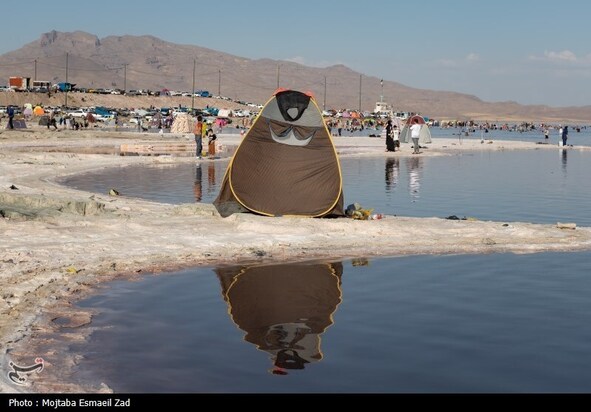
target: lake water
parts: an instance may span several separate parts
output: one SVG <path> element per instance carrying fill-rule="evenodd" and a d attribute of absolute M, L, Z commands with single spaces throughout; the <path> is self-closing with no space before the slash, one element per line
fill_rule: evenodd
<path fill-rule="evenodd" d="M 72 348 L 86 356 L 80 363 L 78 379 L 107 383 L 117 392 L 583 392 L 591 391 L 591 252 L 562 253 L 423 256 L 296 263 L 279 265 L 201 268 L 160 275 L 148 275 L 138 282 L 113 282 L 79 305 L 100 310 L 93 322 L 94 332 L 89 342 Z M 544 223 L 571 222 L 591 227 L 591 152 L 548 150 L 495 152 L 432 158 L 343 158 L 345 203 L 357 202 L 383 213 L 416 216 L 469 216 L 484 220 L 523 221 Z M 123 168 L 69 179 L 67 185 L 102 193 L 115 186 L 124 194 L 174 204 L 215 199 L 227 162 L 212 162 L 197 166 Z"/>
<path fill-rule="evenodd" d="M 108 383 L 116 392 L 371 392 L 587 392 L 591 390 L 591 276 L 591 253 L 548 253 L 529 255 L 420 256 L 397 258 L 252 267 L 201 268 L 168 275 L 146 277 L 140 282 L 116 282 L 80 305 L 103 311 L 92 322 L 97 329 L 89 343 L 75 348 L 86 356 L 80 363 L 80 378 Z"/>
<path fill-rule="evenodd" d="M 489 152 L 430 158 L 422 157 L 390 158 L 342 158 L 345 205 L 356 202 L 379 213 L 422 217 L 431 216 L 446 217 L 451 215 L 471 217 L 482 220 L 521 221 L 540 223 L 572 222 L 591 227 L 591 209 L 585 206 L 591 204 L 591 151 L 557 150 Z M 83 190 L 105 194 L 113 187 L 126 196 L 143 198 L 158 202 L 175 203 L 212 202 L 216 197 L 228 163 L 217 161 L 204 163 L 154 167 L 138 166 L 115 168 L 95 173 L 73 176 L 64 181 L 66 185 Z"/>

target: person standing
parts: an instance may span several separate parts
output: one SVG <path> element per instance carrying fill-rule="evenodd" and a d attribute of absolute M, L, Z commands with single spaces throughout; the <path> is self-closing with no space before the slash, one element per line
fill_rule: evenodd
<path fill-rule="evenodd" d="M 387 148 L 386 151 L 389 152 L 394 152 L 395 150 L 395 144 L 393 138 L 393 129 L 392 120 L 389 119 L 387 122 L 386 129 L 385 127 L 386 133 L 386 144 Z"/>
<path fill-rule="evenodd" d="M 549 131 L 548 127 L 545 127 L 544 132 L 544 136 L 546 140 L 549 139 Z"/>
<path fill-rule="evenodd" d="M 396 125 L 394 125 L 392 130 L 392 134 L 394 143 L 394 148 L 400 148 L 400 131 Z"/>
<path fill-rule="evenodd" d="M 15 112 L 13 106 L 11 105 L 9 105 L 7 111 L 8 117 L 9 119 L 8 124 L 8 128 L 10 129 L 14 129 L 14 126 L 13 121 Z"/>
<path fill-rule="evenodd" d="M 562 138 L 563 146 L 565 146 L 567 145 L 568 131 L 568 127 L 569 126 L 565 125 L 562 130 Z"/>
<path fill-rule="evenodd" d="M 208 157 L 211 159 L 215 158 L 216 150 L 216 143 L 217 137 L 214 133 L 212 128 L 208 129 L 206 135 L 208 139 Z"/>
<path fill-rule="evenodd" d="M 57 124 L 55 117 L 55 113 L 52 109 L 49 114 L 49 116 L 47 126 L 48 131 L 52 125 L 54 127 L 54 131 L 58 129 Z"/>
<path fill-rule="evenodd" d="M 202 157 L 202 152 L 203 148 L 202 146 L 203 124 L 203 119 L 201 115 L 198 115 L 196 125 L 195 123 L 194 130 L 194 134 L 196 145 L 196 155 L 197 159 L 201 159 Z"/>
<path fill-rule="evenodd" d="M 414 149 L 413 154 L 418 154 L 420 153 L 419 148 L 420 150 L 419 141 L 420 134 L 421 128 L 421 126 L 416 120 L 410 128 L 411 136 L 412 142 L 413 140 Z"/>

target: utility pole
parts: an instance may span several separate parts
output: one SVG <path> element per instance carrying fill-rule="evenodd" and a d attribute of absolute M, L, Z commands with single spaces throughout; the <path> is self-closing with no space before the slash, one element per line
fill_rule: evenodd
<path fill-rule="evenodd" d="M 194 107 L 195 87 L 195 74 L 196 64 L 196 60 L 194 57 L 193 62 L 193 66 L 192 85 L 192 93 L 191 98 L 192 96 L 191 103 L 191 114 L 193 113 Z"/>
<path fill-rule="evenodd" d="M 123 94 L 125 94 L 127 89 L 126 84 L 127 72 L 127 68 L 128 64 L 124 64 L 124 81 Z"/>
<path fill-rule="evenodd" d="M 327 88 L 327 78 L 328 77 L 324 76 L 324 95 L 323 106 L 323 110 L 326 110 L 326 106 Z"/>
<path fill-rule="evenodd" d="M 360 74 L 359 85 L 359 110 L 361 113 L 361 109 L 362 91 L 362 74 Z"/>
<path fill-rule="evenodd" d="M 68 101 L 68 91 L 69 87 L 68 80 L 68 69 L 69 53 L 66 53 L 66 59 L 65 78 L 65 106 L 67 109 Z"/>

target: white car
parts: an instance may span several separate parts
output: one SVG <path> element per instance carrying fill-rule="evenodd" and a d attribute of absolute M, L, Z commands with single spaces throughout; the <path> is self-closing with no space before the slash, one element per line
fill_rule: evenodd
<path fill-rule="evenodd" d="M 87 112 L 82 109 L 77 109 L 75 110 L 69 111 L 68 114 L 69 115 L 76 118 L 83 118 L 87 116 Z"/>

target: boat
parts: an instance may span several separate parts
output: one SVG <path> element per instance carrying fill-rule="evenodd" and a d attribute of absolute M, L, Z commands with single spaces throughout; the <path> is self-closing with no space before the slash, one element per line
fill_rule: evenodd
<path fill-rule="evenodd" d="M 411 115 L 407 112 L 395 112 L 392 106 L 386 102 L 380 101 L 376 103 L 374 110 L 374 114 L 382 118 L 389 118 L 393 119 L 397 118 L 403 121 L 407 120 Z"/>

